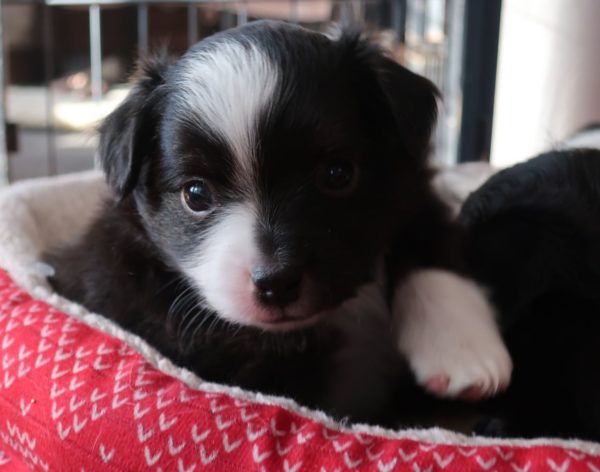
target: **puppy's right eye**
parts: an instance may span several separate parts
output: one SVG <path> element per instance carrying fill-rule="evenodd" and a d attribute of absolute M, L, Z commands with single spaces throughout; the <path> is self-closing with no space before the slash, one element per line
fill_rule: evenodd
<path fill-rule="evenodd" d="M 197 179 L 187 182 L 182 189 L 182 198 L 186 206 L 195 213 L 200 213 L 210 211 L 214 205 L 214 202 L 210 188 L 204 180 Z"/>

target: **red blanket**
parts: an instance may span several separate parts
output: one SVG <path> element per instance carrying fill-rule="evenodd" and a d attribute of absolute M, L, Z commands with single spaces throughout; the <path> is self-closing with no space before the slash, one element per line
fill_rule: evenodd
<path fill-rule="evenodd" d="M 600 450 L 593 445 L 550 442 L 485 442 L 437 431 L 395 433 L 379 430 L 345 428 L 318 414 L 280 406 L 275 400 L 207 385 L 195 390 L 156 369 L 126 344 L 71 317 L 32 297 L 15 285 L 5 272 L 0 272 L 0 471 L 39 470 L 73 471 L 147 470 L 189 472 L 204 470 L 232 471 L 271 470 L 291 472 L 354 470 L 432 472 L 438 470 L 466 470 L 528 472 L 536 470 L 600 472 L 600 457 L 590 453 Z"/>

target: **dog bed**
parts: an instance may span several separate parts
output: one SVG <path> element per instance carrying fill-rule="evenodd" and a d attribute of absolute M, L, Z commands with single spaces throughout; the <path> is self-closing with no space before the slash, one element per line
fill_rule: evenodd
<path fill-rule="evenodd" d="M 534 440 L 496 440 L 467 436 L 439 429 L 390 431 L 370 426 L 338 424 L 322 413 L 303 408 L 290 401 L 205 382 L 186 370 L 176 367 L 137 337 L 53 293 L 44 280 L 48 268 L 38 263 L 39 254 L 47 247 L 68 240 L 86 227 L 106 190 L 100 174 L 93 172 L 20 183 L 0 192 L 0 446 L 0 471 L 40 470 L 71 471 L 146 470 L 192 472 L 203 470 L 234 471 L 405 471 L 470 470 L 527 472 L 535 470 L 600 472 L 600 445 L 582 441 Z M 486 167 L 443 173 L 438 182 L 445 196 L 458 200 L 491 171 Z"/>

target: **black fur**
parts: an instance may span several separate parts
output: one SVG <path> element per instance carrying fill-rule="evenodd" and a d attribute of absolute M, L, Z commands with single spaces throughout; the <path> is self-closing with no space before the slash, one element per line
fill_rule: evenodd
<path fill-rule="evenodd" d="M 357 420 L 392 424 L 402 408 L 413 411 L 420 396 L 388 333 L 376 334 L 381 337 L 348 357 L 340 356 L 349 343 L 345 333 L 327 321 L 298 332 L 274 333 L 228 324 L 203 303 L 202 296 L 180 269 L 180 263 L 204 240 L 206 232 L 218 222 L 223 209 L 245 199 L 250 189 L 260 194 L 258 241 L 264 254 L 300 266 L 314 281 L 313 310 L 333 308 L 355 295 L 359 286 L 374 280 L 379 262 L 387 259 L 388 281 L 394 284 L 415 267 L 442 267 L 461 270 L 460 235 L 432 190 L 427 159 L 430 135 L 436 116 L 437 91 L 431 83 L 394 63 L 368 42 L 351 33 L 336 42 L 294 26 L 271 22 L 259 22 L 209 38 L 196 46 L 180 61 L 172 65 L 163 58 L 142 65 L 142 74 L 126 101 L 107 119 L 101 129 L 100 159 L 115 195 L 81 239 L 48 255 L 47 261 L 57 269 L 52 283 L 58 292 L 111 319 L 144 338 L 177 363 L 193 370 L 206 379 L 293 397 L 302 403 Z M 246 46 L 259 45 L 286 75 L 273 101 L 271 113 L 261 121 L 256 181 L 248 183 L 236 170 L 234 158 L 223 139 L 195 126 L 190 105 L 182 102 L 177 80 L 197 55 L 233 38 Z M 313 175 L 323 161 L 340 157 L 352 159 L 360 169 L 360 181 L 355 192 L 346 198 L 333 198 L 320 192 Z M 203 220 L 192 219 L 180 202 L 181 185 L 197 175 L 213 181 L 219 207 Z"/>
<path fill-rule="evenodd" d="M 574 150 L 550 152 L 501 172 L 494 176 L 468 199 L 463 208 L 460 218 L 468 233 L 467 251 L 469 264 L 476 278 L 489 287 L 499 312 L 505 339 L 515 365 L 512 383 L 507 393 L 485 406 L 496 419 L 483 425 L 482 430 L 503 435 L 583 437 L 600 441 L 600 273 L 600 150 Z"/>

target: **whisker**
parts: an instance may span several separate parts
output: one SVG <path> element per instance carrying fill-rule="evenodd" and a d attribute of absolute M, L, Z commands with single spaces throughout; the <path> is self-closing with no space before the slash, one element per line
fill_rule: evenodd
<path fill-rule="evenodd" d="M 214 315 L 212 316 L 207 314 L 199 324 L 195 327 L 193 332 L 192 333 L 191 338 L 194 339 L 198 333 L 199 331 L 209 319 L 213 317 Z"/>
<path fill-rule="evenodd" d="M 188 330 L 192 327 L 195 322 L 203 313 L 200 309 L 199 304 L 194 304 L 184 317 L 184 319 L 188 317 L 189 313 L 193 313 L 190 319 L 187 323 L 180 336 L 182 340 L 185 340 L 186 334 Z"/>
<path fill-rule="evenodd" d="M 192 321 L 195 315 L 194 312 L 199 305 L 195 294 L 191 293 L 193 294 L 189 294 L 181 308 L 185 310 L 184 315 L 180 316 L 178 322 L 177 335 L 180 336 L 183 328 L 185 323 L 186 324 L 189 316 L 192 315 Z"/>

